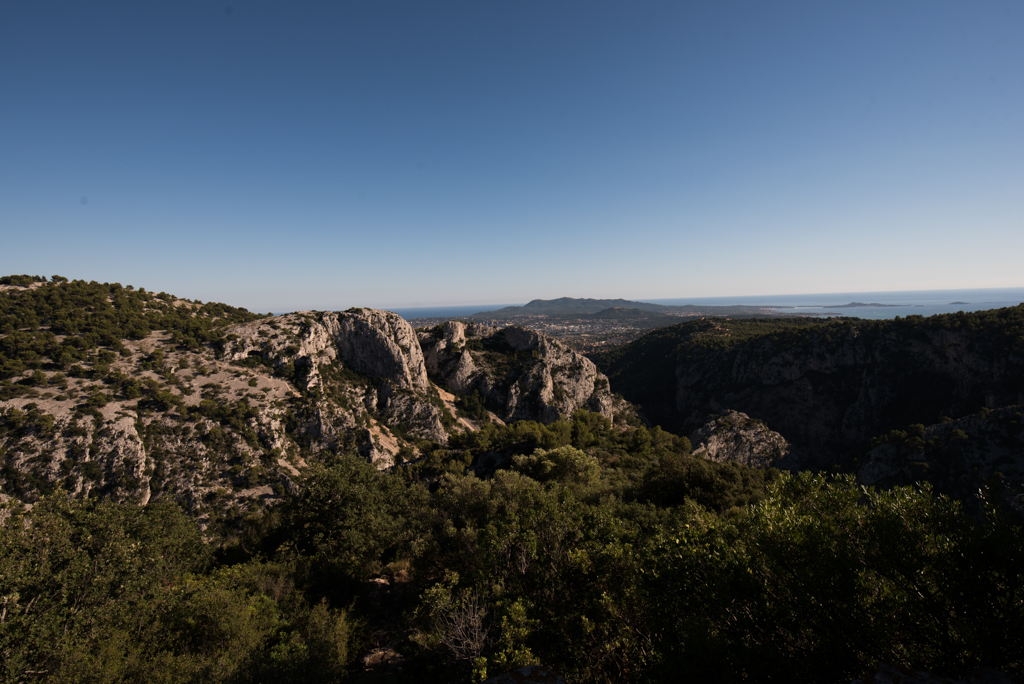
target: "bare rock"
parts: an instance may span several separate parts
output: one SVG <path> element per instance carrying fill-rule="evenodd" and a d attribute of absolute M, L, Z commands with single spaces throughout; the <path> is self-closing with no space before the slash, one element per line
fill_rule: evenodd
<path fill-rule="evenodd" d="M 441 411 L 431 400 L 432 386 L 427 374 L 425 359 L 415 332 L 406 321 L 393 312 L 364 309 L 351 309 L 344 312 L 300 312 L 234 327 L 236 338 L 225 353 L 228 359 L 239 362 L 255 356 L 290 377 L 303 389 L 325 395 L 344 393 L 348 409 L 322 401 L 311 414 L 312 422 L 306 430 L 327 442 L 336 442 L 354 430 L 363 410 L 378 414 L 385 423 L 401 423 L 411 435 L 444 443 L 448 440 Z M 360 448 L 383 467 L 392 463 L 393 454 L 364 441 Z M 352 374 L 375 381 L 371 383 L 351 380 Z"/>
<path fill-rule="evenodd" d="M 318 366 L 338 360 L 350 369 L 364 376 L 389 380 L 400 388 L 421 391 L 429 387 L 424 358 L 415 333 L 409 324 L 395 313 L 368 309 L 351 309 L 344 312 L 300 312 L 278 317 L 272 321 L 276 329 L 285 331 L 284 335 L 268 333 L 268 321 L 259 321 L 235 327 L 232 332 L 238 337 L 226 355 L 231 360 L 243 360 L 251 356 L 259 356 L 279 366 L 294 363 L 307 368 L 306 379 L 307 388 L 318 386 L 323 383 Z"/>
<path fill-rule="evenodd" d="M 763 468 L 775 466 L 789 454 L 789 445 L 783 436 L 769 429 L 763 421 L 752 419 L 746 414 L 735 411 L 729 411 L 712 417 L 709 421 L 690 436 L 691 443 L 695 445 L 693 454 L 719 463 L 736 462 L 750 467 Z"/>
<path fill-rule="evenodd" d="M 590 360 L 559 342 L 534 331 L 513 326 L 499 329 L 472 324 L 447 323 L 433 331 L 420 334 L 428 369 L 434 381 L 451 391 L 463 395 L 478 391 L 487 406 L 506 422 L 526 419 L 550 423 L 569 416 L 578 409 L 583 408 L 612 418 L 618 406 L 609 390 L 607 379 Z"/>

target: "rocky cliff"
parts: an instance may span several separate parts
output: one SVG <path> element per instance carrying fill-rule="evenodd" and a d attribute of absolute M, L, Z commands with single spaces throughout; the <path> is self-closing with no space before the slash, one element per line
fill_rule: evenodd
<path fill-rule="evenodd" d="M 619 350 L 597 357 L 616 389 L 639 406 L 647 417 L 680 434 L 689 434 L 705 425 L 711 415 L 734 410 L 763 421 L 790 442 L 790 467 L 845 467 L 869 449 L 872 437 L 913 424 L 937 424 L 945 417 L 957 418 L 986 407 L 993 408 L 1024 402 L 1024 306 L 989 311 L 929 317 L 910 317 L 889 321 L 792 319 L 788 320 L 711 320 L 690 322 L 659 330 Z"/>
<path fill-rule="evenodd" d="M 590 360 L 558 342 L 533 331 L 518 327 L 494 328 L 480 325 L 449 322 L 430 331 L 420 333 L 420 341 L 425 353 L 428 372 L 437 383 L 460 395 L 478 393 L 488 409 L 506 422 L 528 419 L 551 423 L 582 408 L 613 419 L 617 413 L 629 410 L 625 403 L 612 397 L 607 379 Z"/>
<path fill-rule="evenodd" d="M 826 466 L 839 457 L 866 448 L 872 435 L 913 423 L 936 423 L 944 416 L 960 416 L 983 407 L 994 407 L 1024 402 L 1024 343 L 1017 342 L 1011 330 L 995 326 L 1006 319 L 995 319 L 987 332 L 970 325 L 981 317 L 972 314 L 959 317 L 892 321 L 846 321 L 822 324 L 810 329 L 766 335 L 723 349 L 702 350 L 680 359 L 676 372 L 676 409 L 686 425 L 699 424 L 708 412 L 732 408 L 763 420 L 804 451 L 808 465 Z M 1024 309 L 1018 306 L 1012 329 L 1024 318 Z"/>
<path fill-rule="evenodd" d="M 79 364 L 72 374 L 42 371 L 31 386 L 12 383 L 2 407 L 3 489 L 29 501 L 35 494 L 60 484 L 78 497 L 100 494 L 120 500 L 148 501 L 155 493 L 175 496 L 195 511 L 243 509 L 256 500 L 276 497 L 308 461 L 343 450 L 357 449 L 382 468 L 392 466 L 401 450 L 414 458 L 418 438 L 444 444 L 452 416 L 427 376 L 422 354 L 413 329 L 396 314 L 369 309 L 334 313 L 303 312 L 224 327 L 219 344 L 195 350 L 182 350 L 167 332 L 156 331 L 139 340 L 122 340 L 122 352 L 104 364 Z"/>
<path fill-rule="evenodd" d="M 486 420 L 536 420 L 550 423 L 583 407 L 610 416 L 629 407 L 613 399 L 606 380 L 587 359 L 537 333 L 518 328 L 495 330 L 450 323 L 432 333 L 417 333 L 395 313 L 364 308 L 338 312 L 300 312 L 271 317 L 108 285 L 76 283 L 34 283 L 29 287 L 7 286 L 0 294 L 0 372 L 0 493 L 27 501 L 58 486 L 79 497 L 102 496 L 142 502 L 171 495 L 202 519 L 242 515 L 259 501 L 276 499 L 308 463 L 344 451 L 357 451 L 384 469 L 444 447 L 451 432 L 473 429 Z M 472 419 L 454 416 L 464 395 L 482 396 L 493 413 Z"/>

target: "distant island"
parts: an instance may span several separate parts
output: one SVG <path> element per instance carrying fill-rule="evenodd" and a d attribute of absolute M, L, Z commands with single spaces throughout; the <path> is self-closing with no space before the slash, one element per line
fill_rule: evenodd
<path fill-rule="evenodd" d="M 898 307 L 921 306 L 923 305 L 899 304 L 887 304 L 875 302 L 873 303 L 855 302 L 851 302 L 846 304 L 832 305 L 805 305 L 790 307 L 778 307 L 781 308 L 822 308 L 837 309 L 848 308 L 871 307 Z"/>
<path fill-rule="evenodd" d="M 831 305 L 822 308 L 845 308 L 868 307 L 895 307 L 910 306 L 912 305 L 896 304 L 871 303 L 855 302 L 851 302 L 843 305 Z"/>

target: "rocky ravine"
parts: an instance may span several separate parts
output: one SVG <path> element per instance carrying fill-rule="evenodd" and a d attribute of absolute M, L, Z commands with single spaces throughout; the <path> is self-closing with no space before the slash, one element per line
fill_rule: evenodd
<path fill-rule="evenodd" d="M 605 380 L 588 360 L 535 333 L 520 329 L 473 331 L 467 338 L 460 324 L 449 324 L 447 336 L 419 335 L 395 313 L 365 309 L 342 312 L 301 312 L 230 326 L 219 344 L 190 352 L 174 344 L 169 334 L 158 331 L 140 340 L 124 340 L 121 355 L 108 354 L 101 363 L 76 365 L 74 373 L 43 371 L 14 380 L 21 394 L 0 402 L 0 493 L 29 502 L 40 492 L 60 485 L 77 497 L 100 496 L 144 502 L 155 496 L 173 496 L 198 515 L 241 515 L 259 500 L 276 498 L 308 462 L 354 448 L 382 468 L 418 457 L 421 444 L 445 445 L 451 431 L 476 428 L 475 421 L 455 418 L 454 395 L 478 389 L 502 420 L 534 419 L 548 423 L 583 407 L 611 416 L 614 403 Z M 485 351 L 468 351 L 460 347 L 475 340 L 490 346 Z"/>
<path fill-rule="evenodd" d="M 829 465 L 868 448 L 870 437 L 914 423 L 935 424 L 944 416 L 961 416 L 982 406 L 995 407 L 1024 402 L 1024 356 L 1023 350 L 1004 349 L 981 331 L 895 322 L 877 323 L 848 321 L 793 334 L 761 337 L 727 349 L 697 355 L 677 366 L 676 410 L 690 431 L 703 423 L 707 413 L 725 410 L 741 411 L 765 421 L 802 452 L 804 465 L 812 467 Z"/>

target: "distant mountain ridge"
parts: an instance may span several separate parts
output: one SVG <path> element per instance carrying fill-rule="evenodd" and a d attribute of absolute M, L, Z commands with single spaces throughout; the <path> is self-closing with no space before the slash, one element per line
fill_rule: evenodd
<path fill-rule="evenodd" d="M 579 314 L 595 314 L 608 309 L 618 308 L 625 309 L 636 309 L 648 312 L 664 312 L 678 307 L 653 304 L 620 299 L 599 299 L 562 297 L 551 300 L 535 299 L 522 306 L 511 306 L 492 311 L 476 313 L 473 317 L 528 315 L 556 315 Z"/>
<path fill-rule="evenodd" d="M 605 314 L 607 318 L 627 317 L 636 318 L 641 311 L 652 316 L 661 315 L 752 315 L 755 311 L 764 316 L 766 307 L 755 307 L 739 305 L 723 306 L 688 305 L 666 305 L 620 299 L 598 299 L 562 297 L 551 300 L 535 299 L 525 305 L 504 307 L 500 309 L 475 313 L 469 317 L 475 320 L 509 318 L 524 316 L 561 316 Z M 622 312 L 628 312 L 628 316 L 624 316 Z"/>

